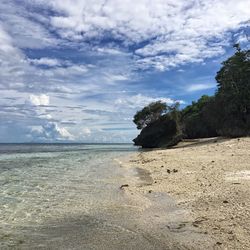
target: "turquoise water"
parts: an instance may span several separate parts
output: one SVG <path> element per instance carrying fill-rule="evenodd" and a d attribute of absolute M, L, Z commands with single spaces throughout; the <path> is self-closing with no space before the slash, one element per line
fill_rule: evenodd
<path fill-rule="evenodd" d="M 176 243 L 186 239 L 192 242 L 196 239 L 197 235 L 192 236 L 192 230 L 184 230 L 178 225 L 183 225 L 182 211 L 175 207 L 175 202 L 165 194 L 156 192 L 143 194 L 134 193 L 128 189 L 123 190 L 119 188 L 122 184 L 137 185 L 150 185 L 153 181 L 149 174 L 137 166 L 130 168 L 122 167 L 118 162 L 123 158 L 138 151 L 137 147 L 127 144 L 107 145 L 65 144 L 55 145 L 47 144 L 0 144 L 0 249 L 55 249 L 118 250 L 187 249 Z M 169 228 L 180 228 L 181 232 L 170 233 Z"/>
<path fill-rule="evenodd" d="M 128 238 L 132 245 L 138 245 L 138 234 L 135 240 L 130 240 L 136 235 L 123 226 L 130 220 L 131 210 L 127 209 L 128 201 L 119 188 L 126 180 L 128 174 L 114 159 L 124 156 L 136 151 L 137 149 L 131 145 L 120 144 L 114 145 L 89 145 L 79 144 L 65 145 L 19 144 L 13 145 L 1 144 L 0 150 L 0 248 L 36 249 L 110 249 L 120 247 L 127 242 Z M 121 239 L 117 241 L 123 231 Z"/>

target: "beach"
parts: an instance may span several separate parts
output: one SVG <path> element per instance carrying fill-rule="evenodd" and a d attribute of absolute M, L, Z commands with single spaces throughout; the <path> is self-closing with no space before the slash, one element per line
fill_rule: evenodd
<path fill-rule="evenodd" d="M 121 188 L 129 196 L 144 197 L 149 202 L 145 214 L 145 222 L 148 226 L 153 225 L 161 229 L 162 234 L 170 234 L 172 238 L 179 242 L 184 249 L 250 249 L 250 243 L 250 138 L 237 138 L 233 139 L 213 138 L 212 139 L 194 140 L 183 142 L 171 149 L 153 150 L 142 151 L 133 155 L 128 159 L 123 159 L 121 166 L 127 169 L 137 169 L 138 173 L 138 182 L 131 180 L 126 187 Z M 164 196 L 169 197 L 169 201 L 164 204 L 160 204 Z"/>
<path fill-rule="evenodd" d="M 49 145 L 39 144 L 1 145 L 0 164 L 1 180 L 0 249 L 129 249 L 160 249 L 249 249 L 249 207 L 250 154 L 249 150 L 250 138 L 232 139 L 217 139 L 184 142 L 171 149 L 141 151 L 131 145 L 94 145 L 83 144 Z"/>

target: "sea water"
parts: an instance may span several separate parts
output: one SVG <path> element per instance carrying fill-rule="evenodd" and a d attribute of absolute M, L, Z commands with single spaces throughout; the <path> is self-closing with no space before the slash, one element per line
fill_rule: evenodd
<path fill-rule="evenodd" d="M 152 192 L 143 194 L 128 188 L 120 189 L 121 184 L 128 184 L 134 186 L 152 185 L 153 181 L 150 174 L 135 164 L 134 169 L 125 167 L 120 164 L 121 159 L 135 153 L 139 149 L 130 144 L 0 144 L 0 249 L 51 249 L 115 250 L 187 249 L 177 242 L 192 242 L 197 239 L 203 241 L 204 236 L 200 239 L 200 234 L 193 234 L 193 228 L 182 230 L 182 210 L 175 205 L 175 201 L 164 193 Z M 177 233 L 170 231 L 172 227 L 177 229 Z"/>
<path fill-rule="evenodd" d="M 124 249 L 143 244 L 144 239 L 124 226 L 129 220 L 133 221 L 133 212 L 119 187 L 128 177 L 124 170 L 114 159 L 124 156 L 138 150 L 130 144 L 94 144 L 90 145 L 84 144 L 0 144 L 0 249 L 116 249 L 120 248 Z"/>

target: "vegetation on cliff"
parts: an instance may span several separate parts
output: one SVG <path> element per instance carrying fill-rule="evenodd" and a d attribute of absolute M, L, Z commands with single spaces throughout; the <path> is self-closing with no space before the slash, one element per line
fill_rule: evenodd
<path fill-rule="evenodd" d="M 181 127 L 179 126 L 180 122 L 180 118 L 178 108 L 178 104 L 171 106 L 164 104 L 164 110 L 162 110 L 162 115 L 155 119 L 144 127 L 141 132 L 134 140 L 135 145 L 139 145 L 148 148 L 165 147 L 169 147 L 174 145 L 179 142 L 182 137 Z M 155 110 L 159 106 L 159 102 L 154 102 L 149 105 L 137 113 L 136 116 L 140 115 L 143 119 L 139 121 L 135 119 L 134 121 L 138 127 L 137 123 L 144 124 L 143 120 L 144 121 L 148 121 L 147 115 L 143 115 L 145 110 L 152 108 Z"/>
<path fill-rule="evenodd" d="M 204 95 L 197 101 L 186 107 L 182 110 L 179 110 L 179 103 L 170 106 L 160 101 L 152 103 L 137 112 L 133 119 L 138 129 L 142 129 L 141 133 L 134 139 L 135 145 L 139 145 L 143 147 L 166 147 L 174 145 L 179 142 L 182 138 L 192 138 L 211 137 L 220 135 L 229 137 L 246 136 L 250 135 L 250 50 L 241 50 L 239 45 L 235 45 L 236 49 L 235 54 L 222 63 L 222 67 L 217 73 L 215 78 L 218 84 L 218 88 L 214 96 L 208 96 Z"/>

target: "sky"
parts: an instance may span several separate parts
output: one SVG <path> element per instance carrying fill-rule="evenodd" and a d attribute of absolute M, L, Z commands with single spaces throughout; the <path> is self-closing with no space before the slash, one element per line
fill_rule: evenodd
<path fill-rule="evenodd" d="M 184 107 L 204 94 L 212 95 L 216 89 L 215 75 L 221 66 L 221 62 L 234 53 L 232 45 L 239 42 L 243 48 L 248 48 L 250 40 L 250 0 L 98 0 L 0 0 L 0 142 L 121 142 L 130 142 L 139 133 L 132 121 L 135 112 L 151 102 L 159 100 L 172 104 L 177 101 Z"/>

